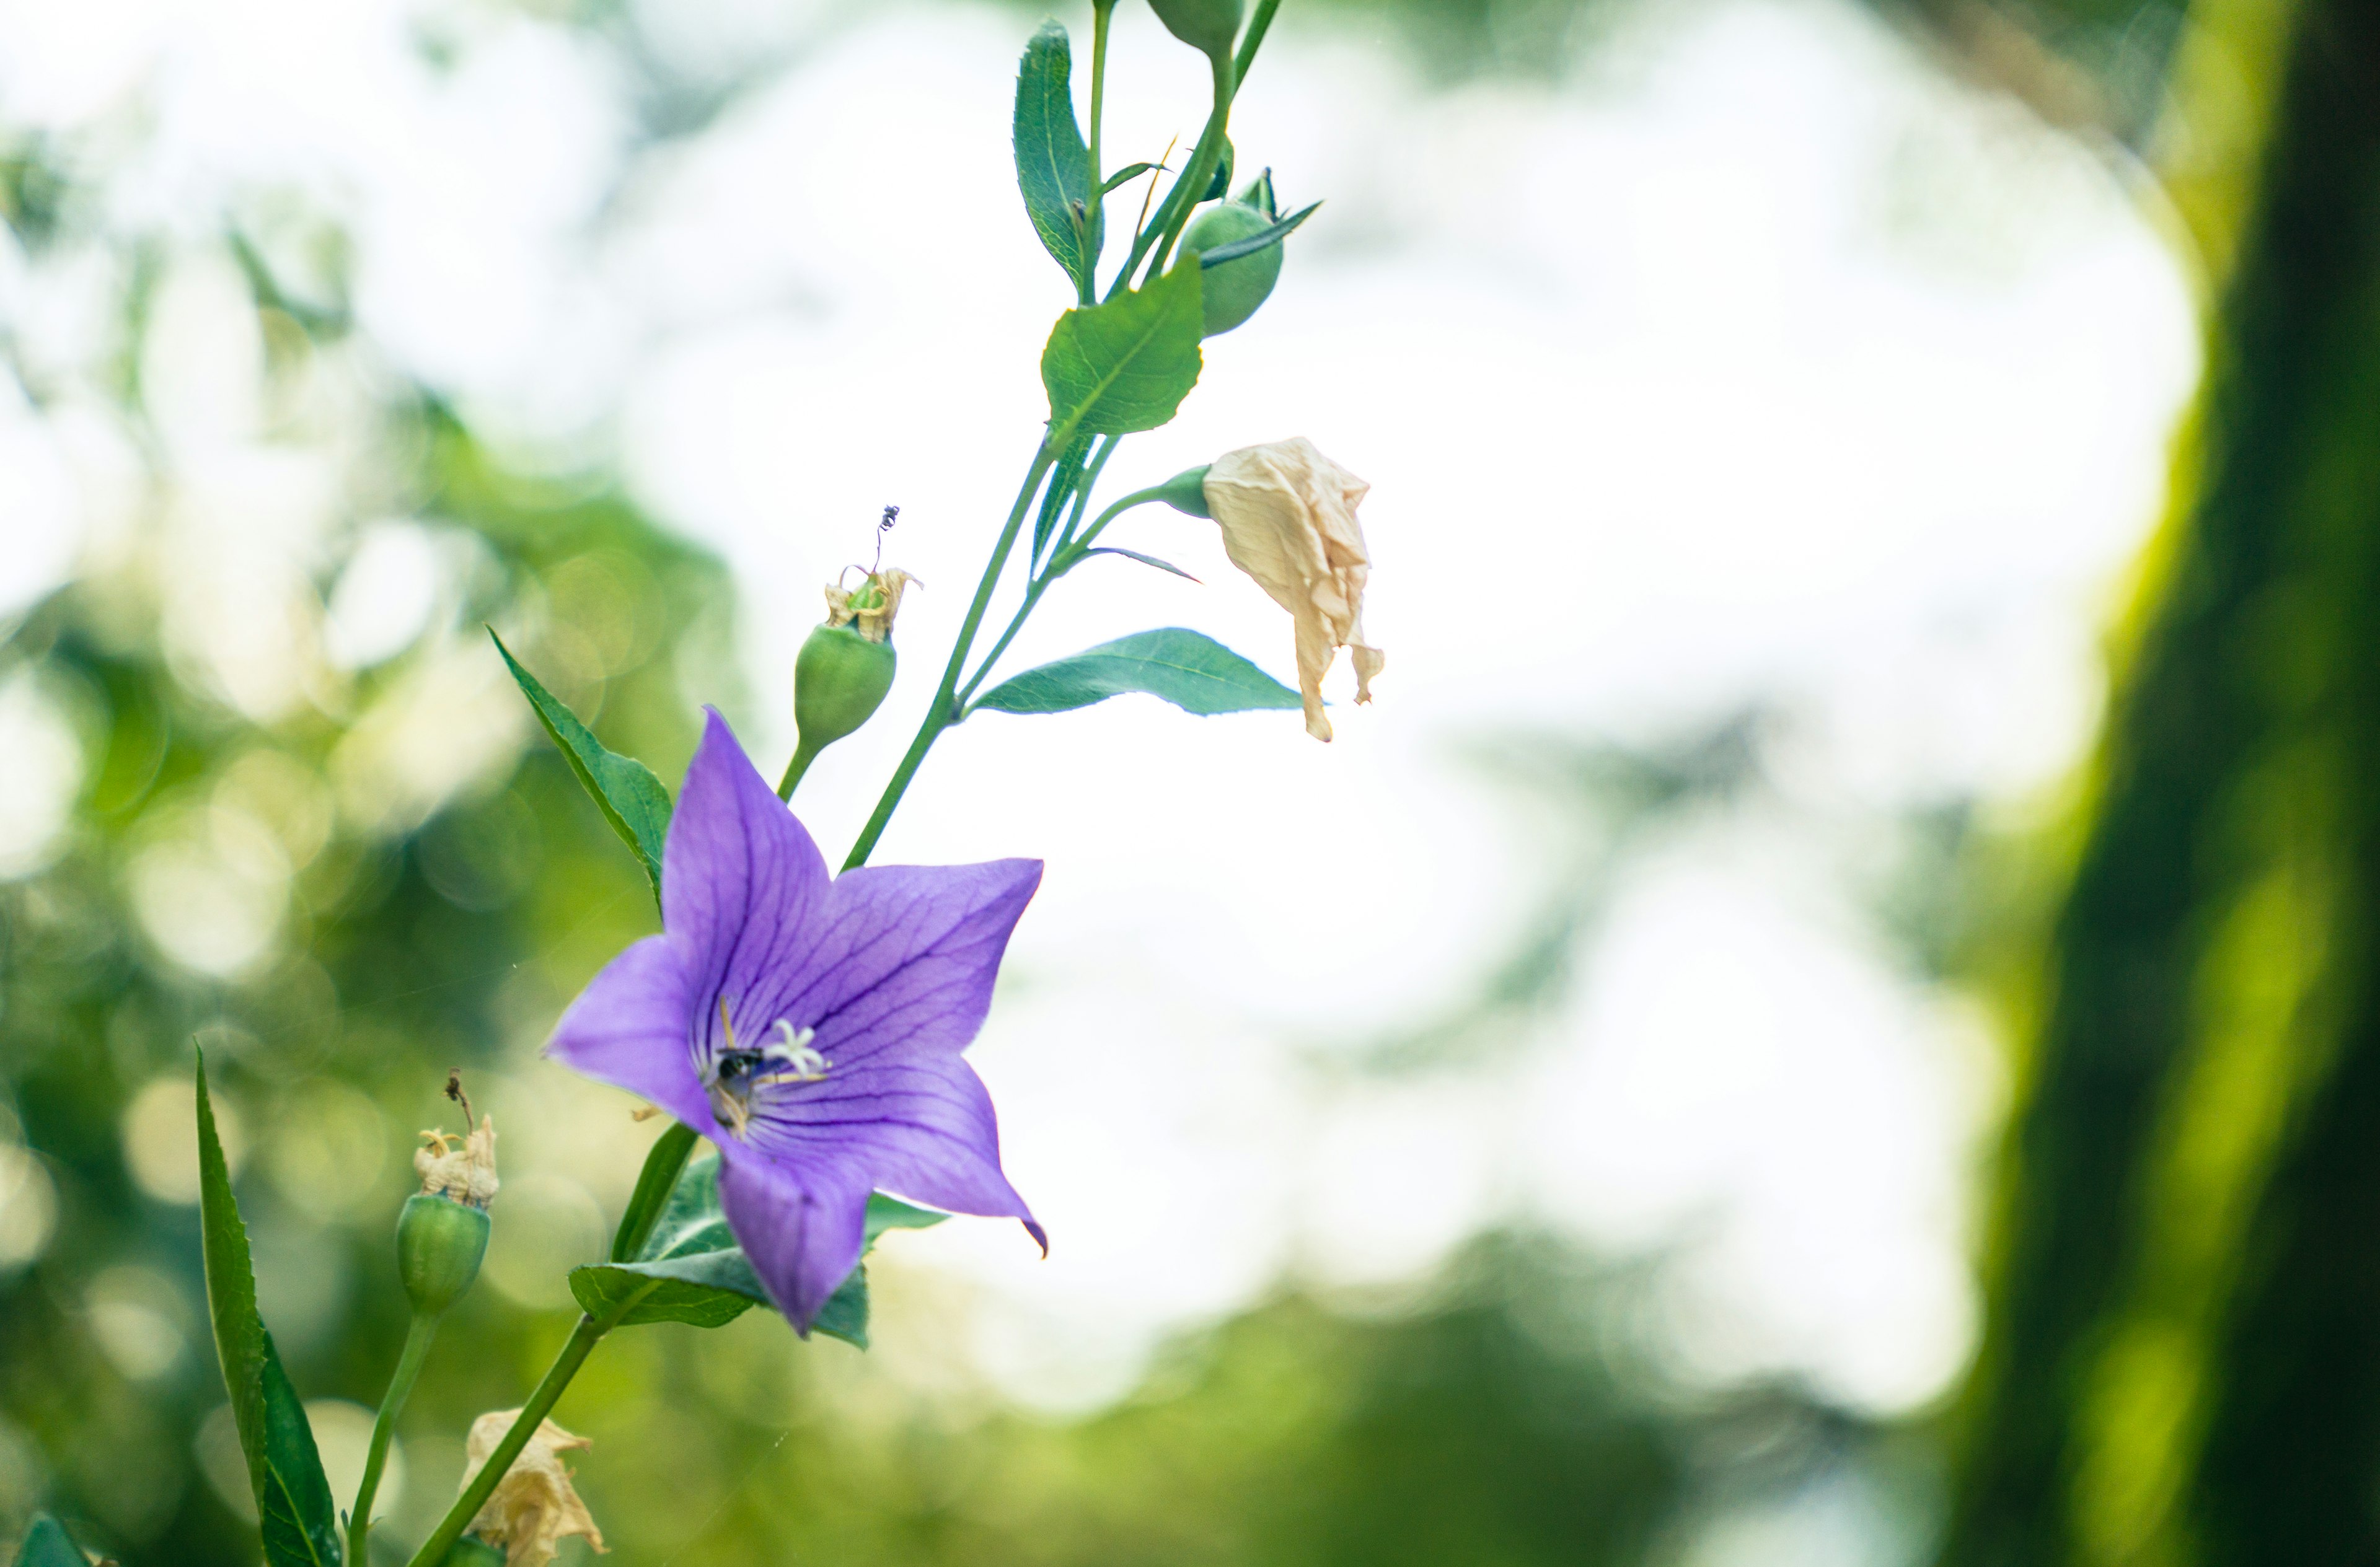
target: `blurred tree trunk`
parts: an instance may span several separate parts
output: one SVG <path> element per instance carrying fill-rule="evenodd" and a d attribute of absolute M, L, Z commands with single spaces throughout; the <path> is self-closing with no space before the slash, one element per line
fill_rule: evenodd
<path fill-rule="evenodd" d="M 2178 525 L 2161 543 L 2157 585 L 2110 712 L 2089 825 L 2061 916 L 1996 1216 L 1989 1326 L 1967 1406 L 1946 1561 L 1955 1567 L 2053 1567 L 2057 1563 L 2380 1564 L 2380 0 L 2305 0 L 2296 9 L 2271 108 L 2260 186 L 2233 254 Z"/>

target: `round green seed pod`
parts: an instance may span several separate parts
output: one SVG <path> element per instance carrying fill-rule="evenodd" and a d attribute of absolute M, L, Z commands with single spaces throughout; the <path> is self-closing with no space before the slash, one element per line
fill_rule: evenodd
<path fill-rule="evenodd" d="M 1151 8 L 1175 38 L 1214 57 L 1229 55 L 1236 40 L 1243 16 L 1243 0 L 1150 0 Z"/>
<path fill-rule="evenodd" d="M 442 1195 L 418 1193 L 403 1205 L 397 1227 L 398 1261 L 404 1286 L 416 1312 L 442 1314 L 472 1285 L 479 1272 L 492 1231 L 488 1212 Z"/>
<path fill-rule="evenodd" d="M 457 1540 L 443 1558 L 442 1567 L 502 1567 L 507 1559 L 506 1552 L 473 1536 L 467 1535 Z"/>
<path fill-rule="evenodd" d="M 1282 264 L 1284 244 L 1276 243 L 1258 252 L 1223 262 L 1205 271 L 1202 282 L 1205 336 L 1212 336 L 1230 331 L 1247 320 L 1267 299 L 1277 283 Z M 1223 204 L 1203 213 L 1185 230 L 1182 243 L 1185 252 L 1208 250 L 1248 237 L 1271 225 L 1265 213 L 1236 201 Z"/>
<path fill-rule="evenodd" d="M 898 656 L 889 641 L 872 641 L 854 627 L 820 625 L 808 634 L 796 658 L 795 702 L 799 746 L 811 753 L 850 734 L 868 720 L 885 698 L 894 680 Z"/>

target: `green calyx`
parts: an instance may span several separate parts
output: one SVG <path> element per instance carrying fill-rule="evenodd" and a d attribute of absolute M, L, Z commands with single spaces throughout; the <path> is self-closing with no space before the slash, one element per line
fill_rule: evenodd
<path fill-rule="evenodd" d="M 1146 492 L 1147 499 L 1163 501 L 1180 511 L 1199 518 L 1211 517 L 1203 488 L 1208 467 L 1202 465 L 1184 472 Z"/>
<path fill-rule="evenodd" d="M 1150 0 L 1151 8 L 1174 37 L 1215 58 L 1228 58 L 1238 34 L 1244 12 L 1243 0 Z"/>
<path fill-rule="evenodd" d="M 488 1212 L 442 1195 L 419 1193 L 405 1201 L 397 1226 L 398 1261 L 403 1284 L 416 1312 L 433 1316 L 444 1313 L 476 1281 L 492 1231 Z"/>

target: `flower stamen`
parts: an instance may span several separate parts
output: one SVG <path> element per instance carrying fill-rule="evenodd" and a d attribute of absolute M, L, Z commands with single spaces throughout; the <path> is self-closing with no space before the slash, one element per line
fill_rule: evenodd
<path fill-rule="evenodd" d="M 761 1047 L 739 1046 L 735 1041 L 725 996 L 718 1002 L 725 1047 L 715 1054 L 705 1086 L 716 1118 L 736 1137 L 748 1139 L 753 1094 L 761 1088 L 783 1083 L 805 1083 L 823 1080 L 832 1064 L 811 1044 L 816 1031 L 808 1028 L 795 1029 L 787 1019 L 775 1019 L 768 1043 Z"/>

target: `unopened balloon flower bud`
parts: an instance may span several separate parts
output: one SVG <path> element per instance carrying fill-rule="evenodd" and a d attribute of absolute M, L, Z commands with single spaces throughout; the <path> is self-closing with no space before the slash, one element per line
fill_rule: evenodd
<path fill-rule="evenodd" d="M 1235 42 L 1243 17 L 1243 0 L 1150 0 L 1151 8 L 1174 37 L 1213 57 L 1228 55 Z"/>
<path fill-rule="evenodd" d="M 423 1181 L 423 1190 L 407 1199 L 401 1212 L 396 1233 L 400 1277 L 415 1311 L 431 1316 L 442 1314 L 475 1283 L 492 1232 L 486 1207 L 497 1192 L 492 1120 L 483 1115 L 479 1127 L 462 1138 L 442 1131 L 423 1131 L 425 1146 L 416 1152 L 415 1165 Z"/>
<path fill-rule="evenodd" d="M 559 1453 L 592 1445 L 545 1418 L 528 1440 L 468 1526 L 483 1541 L 504 1548 L 506 1567 L 544 1567 L 556 1556 L 559 1542 L 565 1537 L 586 1537 L 594 1552 L 604 1552 L 601 1534 L 571 1484 L 572 1474 L 563 1464 Z M 521 1410 L 487 1413 L 473 1422 L 467 1436 L 467 1463 L 461 1489 L 467 1489 L 512 1428 Z"/>
<path fill-rule="evenodd" d="M 1260 250 L 1231 259 L 1205 270 L 1202 280 L 1203 336 L 1209 337 L 1232 331 L 1247 320 L 1260 307 L 1277 284 L 1283 259 L 1283 244 L 1274 243 Z M 1255 235 L 1269 226 L 1271 222 L 1252 209 L 1233 202 L 1209 209 L 1190 224 L 1182 240 L 1185 254 L 1206 252 Z"/>
<path fill-rule="evenodd" d="M 1228 452 L 1209 466 L 1201 488 L 1230 559 L 1293 617 L 1297 667 L 1307 732 L 1327 742 L 1333 734 L 1323 706 L 1319 685 L 1340 645 L 1350 646 L 1357 681 L 1356 702 L 1370 701 L 1369 684 L 1384 665 L 1382 652 L 1365 642 L 1361 605 L 1369 573 L 1368 550 L 1355 512 L 1369 485 L 1331 462 L 1303 437 Z"/>

